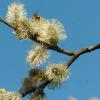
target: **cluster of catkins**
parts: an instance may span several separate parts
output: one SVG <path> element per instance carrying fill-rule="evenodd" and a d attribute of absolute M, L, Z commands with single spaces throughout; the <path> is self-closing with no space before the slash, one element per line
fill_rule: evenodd
<path fill-rule="evenodd" d="M 6 19 L 8 23 L 15 27 L 15 28 L 13 31 L 13 32 L 17 39 L 21 40 L 24 39 L 30 39 L 30 34 L 34 36 L 36 36 L 36 40 L 39 41 L 41 41 L 41 44 L 37 43 L 32 49 L 28 54 L 26 59 L 27 61 L 31 66 L 31 71 L 30 71 L 28 76 L 25 79 L 23 84 L 27 90 L 39 84 L 49 80 L 51 81 L 49 85 L 47 85 L 51 88 L 55 88 L 59 86 L 64 80 L 68 79 L 68 70 L 66 65 L 62 64 L 54 64 L 50 63 L 46 68 L 47 69 L 41 70 L 40 65 L 41 64 L 45 63 L 47 59 L 48 58 L 50 57 L 50 53 L 49 53 L 46 45 L 42 44 L 42 42 L 52 46 L 57 46 L 58 42 L 65 39 L 67 37 L 65 32 L 64 27 L 58 20 L 54 19 L 46 19 L 42 17 L 37 15 L 33 15 L 31 19 L 29 19 L 28 20 L 26 11 L 24 8 L 24 4 L 13 2 L 9 7 L 8 5 L 8 10 Z M 44 100 L 44 95 L 43 91 L 38 92 L 40 93 L 36 93 L 39 95 L 35 95 L 33 94 L 30 99 L 34 98 L 34 100 L 39 100 L 39 98 L 43 98 L 43 100 Z"/>

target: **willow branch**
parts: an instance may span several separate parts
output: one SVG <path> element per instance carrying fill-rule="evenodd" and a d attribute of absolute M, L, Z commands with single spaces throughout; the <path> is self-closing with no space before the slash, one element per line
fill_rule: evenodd
<path fill-rule="evenodd" d="M 66 51 L 57 46 L 53 46 L 47 43 L 37 40 L 37 35 L 35 34 L 33 35 L 32 33 L 28 33 L 29 39 L 31 39 L 31 40 L 36 42 L 47 46 L 49 50 L 50 49 L 53 50 L 57 52 L 71 56 L 75 55 L 74 54 L 74 52 L 70 51 Z M 16 30 L 16 27 L 15 27 L 9 23 L 4 19 L 0 17 L 0 22 L 1 22 L 13 29 Z"/>
<path fill-rule="evenodd" d="M 76 52 L 74 56 L 68 61 L 66 65 L 67 66 L 67 70 L 71 65 L 79 56 L 84 54 L 87 53 L 91 52 L 95 50 L 100 49 L 100 44 L 96 44 L 98 45 L 91 46 L 87 48 L 84 48 Z M 49 83 L 50 85 L 50 81 L 46 81 L 46 82 L 42 84 L 38 87 L 34 87 L 31 89 L 30 90 L 21 92 L 19 91 L 22 95 L 22 97 L 24 97 L 30 93 L 33 93 L 31 92 L 36 93 L 36 91 L 37 91 L 42 88 L 45 88 Z"/>
<path fill-rule="evenodd" d="M 84 54 L 87 53 L 91 52 L 95 50 L 100 49 L 100 44 L 94 45 L 96 46 L 91 46 L 87 48 L 84 48 L 76 52 L 69 51 L 65 51 L 59 47 L 57 46 L 53 46 L 41 41 L 37 40 L 37 39 L 36 35 L 31 34 L 33 33 L 28 33 L 29 35 L 29 39 L 31 39 L 31 40 L 39 43 L 42 44 L 46 45 L 48 48 L 49 49 L 56 51 L 60 53 L 65 54 L 71 56 L 72 56 L 70 60 L 66 63 L 67 68 L 69 68 L 74 61 L 76 61 L 76 60 L 79 56 Z M 22 95 L 22 97 L 24 97 L 30 93 L 35 92 L 42 88 L 44 88 L 51 82 L 49 81 L 46 82 L 42 84 L 38 87 L 34 87 L 31 89 L 27 91 L 22 91 L 24 92 L 20 91 L 20 92 Z M 1 22 L 5 24 L 11 28 L 15 30 L 16 30 L 16 27 L 13 26 L 7 22 L 7 21 L 0 17 L 0 22 Z"/>

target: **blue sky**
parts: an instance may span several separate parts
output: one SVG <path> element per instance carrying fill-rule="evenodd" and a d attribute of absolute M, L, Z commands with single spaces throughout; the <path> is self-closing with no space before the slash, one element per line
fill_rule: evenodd
<path fill-rule="evenodd" d="M 37 12 L 42 16 L 46 18 L 53 19 L 57 19 L 61 21 L 64 24 L 66 32 L 68 33 L 68 37 L 66 41 L 60 43 L 60 47 L 61 47 L 66 50 L 78 50 L 81 48 L 86 47 L 100 43 L 100 0 L 18 0 L 25 4 L 26 10 L 27 8 L 28 16 L 30 17 L 36 12 Z M 45 91 L 47 95 L 47 99 L 50 100 L 65 100 L 69 96 L 74 96 L 79 100 L 88 100 L 92 96 L 96 96 L 100 98 L 100 77 L 99 79 L 100 73 L 100 50 L 96 50 L 96 51 L 83 55 L 77 59 L 77 61 L 72 64 L 70 68 L 70 79 L 64 83 L 60 89 L 52 90 L 48 90 L 46 87 Z M 25 58 L 32 45 L 32 41 L 18 41 L 12 34 L 12 30 L 4 24 L 0 24 L 0 87 L 6 88 L 6 89 L 10 91 L 14 91 L 18 90 L 21 86 L 21 80 L 26 76 L 29 69 L 29 65 L 27 64 L 26 63 Z M 12 1 L 16 1 L 14 0 L 0 0 L 0 16 L 5 17 L 7 11 L 7 7 Z M 54 51 L 51 61 L 55 62 L 59 61 L 63 62 L 68 61 L 69 57 L 60 55 L 62 54 L 56 53 Z"/>

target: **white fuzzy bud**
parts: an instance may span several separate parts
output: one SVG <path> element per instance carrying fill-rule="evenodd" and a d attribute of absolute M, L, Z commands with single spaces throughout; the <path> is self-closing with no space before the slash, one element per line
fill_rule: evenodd
<path fill-rule="evenodd" d="M 27 58 L 27 62 L 32 65 L 39 66 L 41 64 L 43 64 L 50 55 L 48 52 L 47 48 L 45 46 L 39 45 L 37 46 L 31 50 L 28 54 Z"/>
<path fill-rule="evenodd" d="M 69 78 L 69 71 L 65 65 L 61 64 L 49 64 L 49 65 L 46 70 L 45 72 L 45 76 L 47 80 L 51 80 L 50 85 L 49 83 L 49 88 L 53 88 L 52 89 L 57 87 L 60 86 L 61 83 Z"/>
<path fill-rule="evenodd" d="M 64 27 L 59 21 L 54 19 L 50 20 L 45 19 L 40 16 L 41 17 L 37 18 L 34 16 L 33 15 L 31 25 L 33 28 L 33 32 L 38 34 L 38 35 L 37 39 L 41 41 L 45 42 L 51 45 L 57 45 L 57 44 L 60 40 L 64 40 L 66 38 L 66 34 L 64 28 Z"/>
<path fill-rule="evenodd" d="M 24 4 L 13 2 L 15 3 L 13 3 L 9 6 L 8 7 L 7 17 L 7 21 L 12 24 L 17 20 L 21 20 L 26 19 L 26 12 L 24 8 Z"/>

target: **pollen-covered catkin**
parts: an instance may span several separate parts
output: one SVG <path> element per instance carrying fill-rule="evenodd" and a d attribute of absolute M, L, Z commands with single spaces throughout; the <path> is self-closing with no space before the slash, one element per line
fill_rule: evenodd
<path fill-rule="evenodd" d="M 46 80 L 50 80 L 50 84 L 49 85 L 48 84 L 49 88 L 53 89 L 61 85 L 61 83 L 69 78 L 69 71 L 66 67 L 66 65 L 62 64 L 49 64 L 47 68 L 44 72 L 43 75 L 43 79 Z"/>
<path fill-rule="evenodd" d="M 12 4 L 8 6 L 8 10 L 6 19 L 9 23 L 13 24 L 16 20 L 21 20 L 26 19 L 26 14 L 27 16 L 26 10 L 24 8 L 24 4 L 20 3 L 17 3 L 16 2 L 12 3 Z"/>
<path fill-rule="evenodd" d="M 58 42 L 65 39 L 67 36 L 65 35 L 67 35 L 64 29 L 63 23 L 62 25 L 58 20 L 54 19 L 51 20 L 47 19 L 44 18 L 40 16 L 39 19 L 38 19 L 33 16 L 32 18 L 31 25 L 33 28 L 34 33 L 37 33 L 38 35 L 37 39 L 41 41 L 45 42 L 51 45 L 57 45 Z"/>
<path fill-rule="evenodd" d="M 39 65 L 44 63 L 49 56 L 50 58 L 50 55 L 46 47 L 42 45 L 39 45 L 35 47 L 30 51 L 29 52 L 26 60 L 28 60 L 26 61 L 34 67 L 33 65 L 38 66 L 39 66 Z"/>

